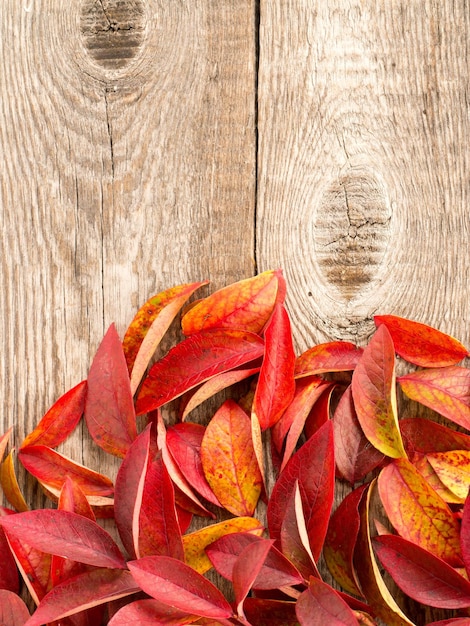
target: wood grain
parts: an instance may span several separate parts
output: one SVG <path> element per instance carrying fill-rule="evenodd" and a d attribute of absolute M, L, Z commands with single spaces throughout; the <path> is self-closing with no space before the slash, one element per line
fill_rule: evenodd
<path fill-rule="evenodd" d="M 257 222 L 258 259 L 260 268 L 283 266 L 290 289 L 289 304 L 299 349 L 333 338 L 364 342 L 373 329 L 371 315 L 388 312 L 434 325 L 469 343 L 468 311 L 469 161 L 468 73 L 469 10 L 466 1 L 424 2 L 314 2 L 307 0 L 277 1 L 261 4 L 259 99 L 259 168 Z"/>
<path fill-rule="evenodd" d="M 255 52 L 255 14 L 253 1 L 138 2 L 134 0 L 72 0 L 65 5 L 54 0 L 5 1 L 2 6 L 0 28 L 2 33 L 0 138 L 2 147 L 1 165 L 2 285 L 0 332 L 3 342 L 1 363 L 2 431 L 15 424 L 14 443 L 18 445 L 54 400 L 86 376 L 91 359 L 109 324 L 114 321 L 122 334 L 140 304 L 159 290 L 181 283 L 209 278 L 213 289 L 253 273 L 255 174 L 255 105 L 254 82 Z M 63 447 L 63 452 L 98 470 L 114 474 L 117 467 L 91 445 L 82 430 Z M 28 480 L 25 497 L 34 505 L 41 501 Z M 131 32 L 136 35 L 132 41 L 120 36 Z"/>

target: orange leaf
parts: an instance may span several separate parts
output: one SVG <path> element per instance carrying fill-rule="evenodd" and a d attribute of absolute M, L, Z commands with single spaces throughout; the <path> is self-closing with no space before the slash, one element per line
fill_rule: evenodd
<path fill-rule="evenodd" d="M 362 354 L 363 350 L 350 342 L 339 341 L 320 344 L 311 348 L 302 354 L 296 359 L 295 370 L 295 377 L 297 378 L 330 372 L 349 371 L 354 370 Z"/>
<path fill-rule="evenodd" d="M 465 500 L 468 494 L 470 483 L 470 452 L 462 450 L 455 451 L 432 453 L 426 455 L 427 459 L 442 482 L 447 488 L 459 498 Z"/>
<path fill-rule="evenodd" d="M 358 420 L 366 436 L 375 448 L 387 456 L 394 458 L 406 456 L 398 424 L 395 382 L 395 356 L 393 343 L 387 328 L 383 325 L 378 328 L 357 365 L 352 377 L 352 393 Z"/>
<path fill-rule="evenodd" d="M 86 381 L 82 381 L 59 398 L 47 412 L 36 427 L 25 439 L 21 445 L 21 448 L 31 445 L 45 445 L 52 448 L 56 447 L 68 437 L 77 425 L 81 418 L 84 408 L 87 386 Z"/>
<path fill-rule="evenodd" d="M 206 285 L 208 281 L 185 284 L 168 289 L 152 297 L 140 308 L 126 332 L 123 342 L 123 349 L 131 379 L 131 389 L 133 394 L 136 390 L 152 356 L 171 323 L 190 296 L 201 286 Z"/>
<path fill-rule="evenodd" d="M 243 329 L 250 332 L 259 333 L 269 319 L 277 299 L 281 287 L 280 283 L 284 281 L 281 270 L 269 270 L 257 276 L 242 280 L 219 290 L 194 305 L 182 318 L 182 328 L 185 335 L 190 335 L 209 328 L 220 328 Z"/>
<path fill-rule="evenodd" d="M 264 343 L 258 335 L 240 330 L 220 329 L 211 329 L 200 332 L 186 339 L 172 348 L 167 355 L 155 363 L 143 383 L 137 399 L 137 413 L 142 414 L 156 409 L 200 384 L 221 373 L 241 366 L 262 356 L 264 351 Z"/>
<path fill-rule="evenodd" d="M 213 567 L 205 551 L 207 546 L 224 536 L 232 533 L 247 532 L 259 536 L 263 535 L 264 528 L 258 520 L 252 517 L 238 517 L 207 526 L 182 537 L 183 542 L 185 562 L 202 575 Z"/>
<path fill-rule="evenodd" d="M 243 516 L 249 516 L 253 514 L 261 492 L 262 478 L 256 457 L 251 434 L 251 423 L 249 418 L 243 410 L 232 400 L 227 400 L 219 409 L 213 417 L 206 429 L 201 445 L 201 458 L 205 476 L 212 490 L 222 505 L 234 515 Z"/>
<path fill-rule="evenodd" d="M 467 349 L 458 341 L 452 337 L 438 330 L 427 325 L 392 315 L 374 316 L 374 321 L 377 327 L 383 324 L 387 327 L 393 340 L 396 352 L 404 359 L 416 365 L 424 367 L 444 367 L 456 364 L 468 355 Z"/>
<path fill-rule="evenodd" d="M 378 479 L 379 494 L 388 517 L 399 534 L 404 538 L 413 542 L 454 566 L 461 566 L 460 537 L 459 524 L 446 502 L 432 489 L 414 466 L 407 459 L 397 459 L 384 468 L 381 472 Z"/>
<path fill-rule="evenodd" d="M 252 410 L 256 415 L 262 430 L 272 427 L 280 418 L 293 399 L 295 390 L 294 371 L 295 357 L 289 317 L 283 305 L 277 304 L 274 309 L 272 316 L 265 329 L 265 352 L 254 397 Z"/>
<path fill-rule="evenodd" d="M 375 480 L 367 488 L 367 496 L 362 498 L 359 504 L 360 528 L 354 554 L 354 568 L 359 581 L 362 592 L 377 616 L 388 626 L 414 626 L 398 606 L 383 580 L 373 552 L 369 528 L 369 515 L 371 495 Z"/>
<path fill-rule="evenodd" d="M 113 493 L 113 483 L 109 478 L 73 461 L 48 447 L 39 445 L 37 446 L 29 446 L 21 449 L 18 454 L 19 459 L 25 468 L 43 484 L 54 489 L 61 489 L 67 476 L 71 477 L 86 495 L 101 496 L 106 496 Z"/>
<path fill-rule="evenodd" d="M 445 486 L 435 471 L 425 455 L 414 455 L 413 460 L 413 464 L 426 481 L 439 496 L 447 503 L 462 504 L 465 500 L 465 498 L 458 497 L 457 495 Z"/>
<path fill-rule="evenodd" d="M 432 409 L 457 424 L 470 430 L 470 370 L 457 366 L 448 367 L 414 372 L 400 377 L 398 381 L 405 394 L 410 398 Z"/>
<path fill-rule="evenodd" d="M 5 433 L 5 434 L 0 437 L 0 463 L 2 462 L 5 451 L 8 444 L 9 440 L 13 427 L 10 427 Z"/>
<path fill-rule="evenodd" d="M 28 511 L 29 508 L 22 494 L 17 480 L 13 458 L 14 452 L 14 448 L 3 462 L 0 468 L 0 483 L 3 490 L 4 494 L 8 501 L 17 511 L 21 512 Z"/>

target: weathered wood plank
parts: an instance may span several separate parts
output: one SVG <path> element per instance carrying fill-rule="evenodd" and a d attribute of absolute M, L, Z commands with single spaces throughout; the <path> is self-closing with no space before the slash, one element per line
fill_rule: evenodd
<path fill-rule="evenodd" d="M 7 1 L 2 5 L 0 29 L 2 34 L 1 82 L 2 104 L 0 123 L 1 155 L 2 295 L 0 318 L 3 347 L 1 362 L 2 432 L 13 423 L 17 445 L 56 398 L 86 375 L 90 361 L 108 325 L 114 320 L 122 333 L 138 306 L 157 291 L 179 283 L 209 278 L 213 288 L 253 274 L 255 175 L 255 14 L 253 1 L 166 2 L 131 0 L 72 0 L 65 5 L 51 0 Z M 97 453 L 82 431 L 62 448 L 77 460 L 112 474 L 116 470 L 106 455 Z M 38 504 L 28 482 L 27 499 Z"/>
<path fill-rule="evenodd" d="M 299 348 L 335 337 L 363 341 L 372 331 L 371 316 L 375 313 L 393 313 L 428 323 L 469 342 L 468 314 L 469 158 L 468 92 L 470 17 L 467 2 L 357 2 L 294 0 L 261 3 L 260 73 L 259 80 L 259 164 L 257 233 L 259 267 L 283 266 L 290 286 L 289 304 Z"/>

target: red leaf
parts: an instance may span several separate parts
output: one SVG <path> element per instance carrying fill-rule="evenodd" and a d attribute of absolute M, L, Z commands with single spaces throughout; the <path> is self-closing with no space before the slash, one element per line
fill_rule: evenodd
<path fill-rule="evenodd" d="M 159 343 L 177 314 L 188 299 L 197 289 L 209 282 L 207 281 L 189 284 L 185 284 L 171 288 L 152 297 L 140 308 L 126 332 L 123 341 L 123 349 L 128 369 L 131 376 L 131 389 L 133 394 L 136 390 L 145 371 Z"/>
<path fill-rule="evenodd" d="M 351 387 L 348 387 L 341 398 L 336 409 L 333 420 L 335 447 L 335 458 L 337 467 L 342 477 L 352 484 L 362 479 L 385 459 L 384 455 L 375 448 L 371 444 L 365 436 L 357 418 L 352 395 Z"/>
<path fill-rule="evenodd" d="M 257 598 L 246 598 L 244 605 L 244 609 L 246 617 L 253 626 L 298 626 L 298 622 L 295 610 L 295 603 L 276 600 Z"/>
<path fill-rule="evenodd" d="M 0 562 L 2 566 L 0 569 L 0 590 L 7 590 L 15 593 L 19 593 L 19 577 L 16 563 L 6 537 L 2 528 L 0 526 Z M 1 618 L 0 620 L 0 624 L 2 624 Z"/>
<path fill-rule="evenodd" d="M 144 479 L 138 521 L 138 543 L 137 556 L 164 555 L 184 560 L 184 554 L 181 533 L 175 507 L 174 489 L 160 454 L 153 460 L 149 461 Z"/>
<path fill-rule="evenodd" d="M 362 596 L 355 572 L 353 563 L 354 551 L 360 527 L 359 504 L 368 485 L 363 485 L 344 497 L 330 520 L 324 546 L 323 553 L 328 569 L 334 578 L 347 592 L 357 595 Z"/>
<path fill-rule="evenodd" d="M 334 479 L 334 458 L 332 425 L 329 421 L 310 439 L 299 450 L 290 460 L 276 482 L 268 506 L 267 514 L 270 536 L 276 540 L 280 539 L 281 529 L 285 514 L 285 508 L 298 480 L 310 544 L 315 561 L 319 558 L 326 532 L 330 513 L 333 501 Z"/>
<path fill-rule="evenodd" d="M 324 626 L 326 623 L 329 626 L 358 626 L 358 622 L 353 612 L 339 594 L 328 585 L 317 578 L 311 578 L 308 589 L 301 594 L 296 603 L 296 614 L 301 625 L 304 626 Z"/>
<path fill-rule="evenodd" d="M 296 387 L 293 399 L 280 419 L 272 429 L 272 441 L 278 452 L 282 452 L 283 442 L 294 422 L 305 424 L 312 407 L 319 398 L 325 389 L 325 385 L 329 385 L 322 378 L 315 376 L 300 379 L 296 383 Z"/>
<path fill-rule="evenodd" d="M 374 316 L 374 321 L 377 327 L 383 324 L 387 327 L 393 340 L 397 354 L 409 362 L 422 367 L 444 367 L 458 363 L 468 355 L 467 349 L 458 341 L 452 337 L 424 324 L 412 321 L 392 315 Z"/>
<path fill-rule="evenodd" d="M 137 435 L 135 414 L 128 371 L 121 343 L 114 325 L 111 325 L 99 347 L 95 356 L 88 375 L 88 391 L 85 406 L 85 418 L 89 432 L 97 445 L 107 452 L 120 457 L 124 457 L 131 444 Z"/>
<path fill-rule="evenodd" d="M 205 431 L 205 427 L 201 425 L 187 422 L 189 423 L 178 423 L 168 429 L 166 437 L 167 445 L 170 453 L 189 484 L 210 502 L 217 506 L 221 506 L 219 501 L 211 489 L 204 475 L 201 458 L 201 446 Z"/>
<path fill-rule="evenodd" d="M 402 376 L 398 380 L 403 391 L 410 398 L 432 409 L 457 424 L 470 430 L 470 370 L 456 365 L 444 368 L 418 371 Z"/>
<path fill-rule="evenodd" d="M 39 445 L 22 448 L 17 455 L 23 466 L 45 486 L 60 490 L 67 476 L 73 479 L 74 481 L 86 495 L 101 496 L 111 495 L 114 490 L 112 482 L 109 478 L 69 459 L 48 447 Z"/>
<path fill-rule="evenodd" d="M 235 515 L 240 516 L 250 516 L 254 513 L 261 491 L 262 479 L 256 458 L 252 441 L 250 420 L 244 411 L 232 400 L 227 400 L 219 409 L 213 417 L 206 429 L 201 445 L 201 459 L 206 479 L 222 506 Z"/>
<path fill-rule="evenodd" d="M 140 510 L 144 479 L 150 453 L 151 437 L 150 424 L 135 440 L 130 447 L 117 473 L 115 488 L 115 502 L 114 509 L 116 525 L 122 542 L 127 552 L 131 557 L 135 559 L 138 533 L 138 515 L 136 521 L 136 509 Z"/>
<path fill-rule="evenodd" d="M 310 546 L 298 483 L 296 480 L 294 489 L 285 506 L 285 513 L 281 528 L 280 537 L 280 541 L 282 553 L 298 570 L 306 581 L 311 576 L 320 577 Z"/>
<path fill-rule="evenodd" d="M 378 328 L 358 363 L 352 377 L 352 392 L 358 419 L 366 437 L 380 452 L 393 458 L 406 457 L 398 425 L 395 382 L 395 356 L 393 343 L 387 328 L 383 325 Z"/>
<path fill-rule="evenodd" d="M 442 620 L 436 621 L 428 624 L 427 626 L 469 626 L 469 617 L 464 617 L 462 618 L 453 618 Z"/>
<path fill-rule="evenodd" d="M 462 558 L 468 575 L 470 571 L 470 499 L 468 495 L 463 508 L 461 528 L 460 543 L 462 554 Z"/>
<path fill-rule="evenodd" d="M 258 420 L 262 430 L 272 427 L 280 418 L 294 397 L 295 387 L 294 374 L 295 356 L 289 318 L 286 310 L 283 305 L 277 303 L 265 330 L 265 352 L 254 397 L 252 410 Z"/>
<path fill-rule="evenodd" d="M 27 436 L 21 445 L 21 448 L 33 445 L 43 445 L 51 448 L 55 448 L 71 434 L 79 422 L 84 411 L 85 400 L 87 389 L 87 385 L 86 381 L 82 381 L 58 399 L 46 413 L 34 430 Z"/>
<path fill-rule="evenodd" d="M 12 591 L 1 588 L 0 591 L 0 623 L 4 626 L 23 626 L 30 616 L 28 609 L 22 599 Z"/>
<path fill-rule="evenodd" d="M 283 286 L 284 281 L 281 270 L 271 270 L 254 277 L 248 278 L 220 289 L 196 304 L 182 317 L 182 328 L 185 335 L 190 335 L 211 328 L 244 329 L 250 332 L 256 333 L 260 332 L 268 320 L 271 314 L 280 292 L 284 291 Z"/>
<path fill-rule="evenodd" d="M 197 616 L 189 615 L 185 612 L 180 611 L 169 606 L 165 605 L 154 599 L 144 599 L 135 601 L 121 608 L 112 618 L 109 622 L 107 626 L 127 626 L 131 625 L 142 626 L 157 626 L 160 624 L 166 624 L 176 626 L 189 624 L 198 619 Z"/>
<path fill-rule="evenodd" d="M 465 450 L 470 451 L 470 436 L 453 430 L 447 427 L 425 418 L 414 417 L 400 420 L 400 428 L 408 448 L 410 448 L 409 454 L 416 452 L 424 453 L 443 452 L 454 450 Z"/>
<path fill-rule="evenodd" d="M 137 401 L 137 413 L 142 414 L 153 410 L 218 374 L 238 367 L 262 356 L 264 349 L 264 344 L 261 338 L 256 334 L 240 330 L 218 329 L 213 329 L 197 333 L 173 347 L 165 357 L 155 363 L 142 385 Z"/>
<path fill-rule="evenodd" d="M 235 563 L 245 549 L 265 540 L 252 534 L 242 532 L 226 535 L 209 545 L 205 550 L 215 568 L 220 574 L 229 580 L 233 580 L 233 569 Z M 286 586 L 299 584 L 303 582 L 303 578 L 289 560 L 275 547 L 271 546 L 263 565 L 251 585 L 255 589 L 275 589 Z"/>
<path fill-rule="evenodd" d="M 134 578 L 144 592 L 162 602 L 182 611 L 190 611 L 199 616 L 213 618 L 227 618 L 233 615 L 232 609 L 220 591 L 210 582 L 181 561 L 165 556 L 152 556 L 129 562 L 128 566 Z"/>
<path fill-rule="evenodd" d="M 311 348 L 299 356 L 296 361 L 295 368 L 295 377 L 297 378 L 330 372 L 349 371 L 354 370 L 362 354 L 363 350 L 351 343 L 343 341 L 336 341 L 317 345 Z"/>
<path fill-rule="evenodd" d="M 27 542 L 30 546 L 50 554 L 56 554 L 98 567 L 125 568 L 125 562 L 117 546 L 109 534 L 94 522 L 80 515 L 66 511 L 46 509 L 26 512 L 7 517 L 0 518 L 0 523 L 3 527 L 7 537 L 13 536 L 21 541 Z"/>
<path fill-rule="evenodd" d="M 397 459 L 382 470 L 378 479 L 379 494 L 388 517 L 394 527 L 401 536 L 417 544 L 443 559 L 451 565 L 457 566 L 461 565 L 460 542 L 459 536 L 460 532 L 459 525 L 448 505 L 442 499 L 430 486 L 410 462 L 405 459 Z"/>
<path fill-rule="evenodd" d="M 182 422 L 187 418 L 188 414 L 203 402 L 213 396 L 217 393 L 259 372 L 260 367 L 256 366 L 248 369 L 244 368 L 232 370 L 218 375 L 208 380 L 194 391 L 182 408 L 180 405 L 181 417 Z"/>
<path fill-rule="evenodd" d="M 251 545 L 247 545 L 241 552 L 234 562 L 232 572 L 232 579 L 238 615 L 243 616 L 243 603 L 255 581 L 260 573 L 267 556 L 274 542 L 273 540 L 263 539 L 259 538 Z"/>
<path fill-rule="evenodd" d="M 43 599 L 32 617 L 23 626 L 39 626 L 72 615 L 81 611 L 140 591 L 129 572 L 124 570 L 103 569 L 99 568 L 79 575 L 62 583 L 50 591 Z"/>
<path fill-rule="evenodd" d="M 444 561 L 412 542 L 408 541 L 401 537 L 392 535 L 383 535 L 372 540 L 376 552 L 382 564 L 405 594 L 417 601 L 430 606 L 450 609 L 465 608 L 470 606 L 470 582 L 463 577 Z"/>

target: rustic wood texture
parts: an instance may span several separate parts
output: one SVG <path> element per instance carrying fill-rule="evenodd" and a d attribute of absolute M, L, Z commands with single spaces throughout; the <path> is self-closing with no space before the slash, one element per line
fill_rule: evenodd
<path fill-rule="evenodd" d="M 3 343 L 0 378 L 3 412 L 1 432 L 13 424 L 16 446 L 58 396 L 85 377 L 93 355 L 108 325 L 114 320 L 121 334 L 138 306 L 156 291 L 179 283 L 210 278 L 213 289 L 271 267 L 283 267 L 288 283 L 288 301 L 298 350 L 335 337 L 363 343 L 371 333 L 373 313 L 393 313 L 432 324 L 470 344 L 467 289 L 470 185 L 468 96 L 470 16 L 467 0 L 386 1 L 294 0 L 74 0 L 4 0 L 0 9 L 1 56 L 0 63 L 1 219 L 2 233 L 0 333 Z M 117 465 L 94 448 L 82 428 L 61 450 L 79 461 L 113 475 Z M 27 500 L 36 506 L 42 498 L 19 471 Z M 420 624 L 431 615 L 413 614 L 414 606 L 406 607 Z"/>
<path fill-rule="evenodd" d="M 470 11 L 465 1 L 387 2 L 314 2 L 307 0 L 277 1 L 261 4 L 259 99 L 259 165 L 257 227 L 259 267 L 283 266 L 290 289 L 288 300 L 299 348 L 334 338 L 364 341 L 372 330 L 371 316 L 376 313 L 393 313 L 428 323 L 469 341 L 467 288 L 470 184 L 468 96 Z"/>

